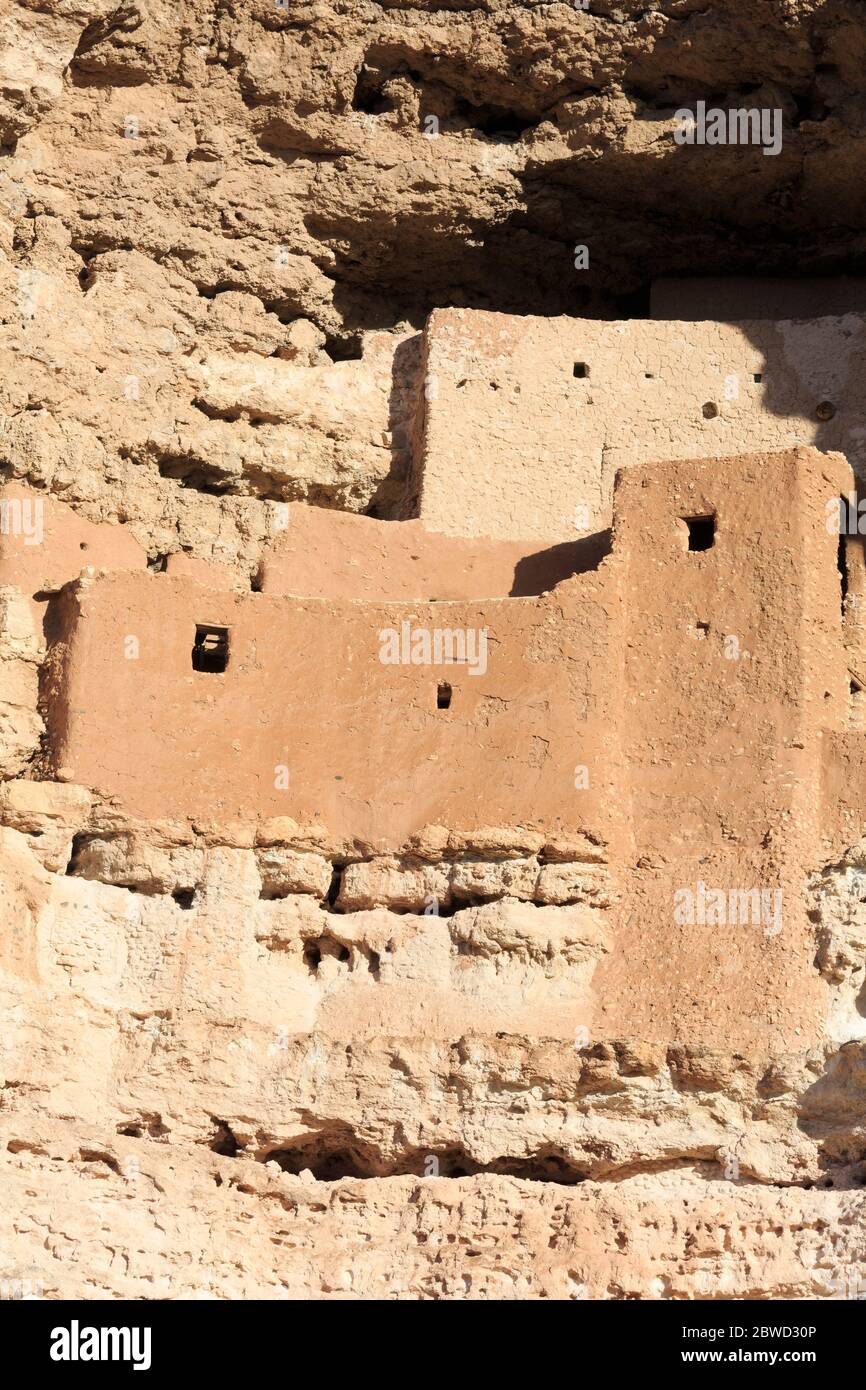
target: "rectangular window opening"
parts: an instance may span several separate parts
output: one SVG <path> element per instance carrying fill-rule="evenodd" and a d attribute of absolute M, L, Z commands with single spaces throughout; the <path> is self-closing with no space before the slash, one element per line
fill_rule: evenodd
<path fill-rule="evenodd" d="M 192 666 L 195 671 L 206 673 L 222 673 L 227 669 L 229 652 L 229 628 L 209 625 L 197 624 L 192 652 Z"/>
<path fill-rule="evenodd" d="M 452 688 L 450 684 L 446 682 L 440 682 L 437 689 L 437 709 L 450 709 L 452 697 Z"/>
<path fill-rule="evenodd" d="M 713 547 L 715 538 L 716 526 L 716 518 L 715 514 L 681 518 L 688 531 L 688 550 L 694 552 L 705 551 Z"/>

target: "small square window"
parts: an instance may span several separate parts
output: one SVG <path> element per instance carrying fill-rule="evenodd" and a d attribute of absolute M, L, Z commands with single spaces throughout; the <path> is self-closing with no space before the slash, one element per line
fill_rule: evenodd
<path fill-rule="evenodd" d="M 587 363 L 583 362 L 574 362 L 573 372 L 574 378 L 587 378 L 589 375 L 589 368 Z"/>
<path fill-rule="evenodd" d="M 714 543 L 716 527 L 716 518 L 714 514 L 686 517 L 682 518 L 688 533 L 688 550 L 694 552 L 705 551 L 713 547 Z"/>
<path fill-rule="evenodd" d="M 229 652 L 229 628 L 197 624 L 192 652 L 192 666 L 195 671 L 206 673 L 223 673 L 227 668 Z"/>

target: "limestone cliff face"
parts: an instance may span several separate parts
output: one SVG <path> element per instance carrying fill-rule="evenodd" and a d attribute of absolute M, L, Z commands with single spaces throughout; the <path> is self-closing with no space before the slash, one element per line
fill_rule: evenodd
<path fill-rule="evenodd" d="M 859 264 L 864 193 L 856 171 L 864 118 L 860 88 L 864 37 L 857 4 L 778 3 L 702 5 L 696 0 L 548 5 L 350 6 L 250 0 L 238 5 L 10 0 L 0 21 L 0 294 L 1 468 L 56 490 L 92 516 L 136 521 L 151 556 L 198 543 L 219 559 L 239 551 L 249 563 L 270 522 L 258 499 L 292 500 L 396 516 L 410 462 L 418 330 L 431 307 L 458 305 L 549 314 L 646 313 L 650 279 L 669 273 L 833 273 Z M 784 148 L 775 158 L 754 147 L 723 149 L 709 170 L 704 151 L 674 144 L 675 110 L 700 99 L 778 109 L 784 116 Z M 588 268 L 574 268 L 577 245 L 588 247 Z"/>
<path fill-rule="evenodd" d="M 864 779 L 858 603 L 866 578 L 851 546 L 840 613 L 836 539 L 824 531 L 824 503 L 855 484 L 842 459 L 787 452 L 779 469 L 796 531 L 765 489 L 778 453 L 817 443 L 862 471 L 863 285 L 836 285 L 832 305 L 754 314 L 774 325 L 642 323 L 659 276 L 855 273 L 863 253 L 864 21 L 855 0 L 550 4 L 307 4 L 299 0 L 8 0 L 0 17 L 0 1155 L 0 1297 L 97 1298 L 861 1298 L 866 1284 Z M 390 688 L 362 664 L 399 600 L 399 622 L 491 623 L 490 678 L 438 672 Z M 676 109 L 699 100 L 780 110 L 783 149 L 688 150 L 673 141 Z M 786 919 L 688 923 L 657 908 L 696 882 L 784 894 Z M 250 614 L 243 701 L 188 663 L 199 619 L 234 635 Z M 715 517 L 713 479 L 732 477 L 717 535 L 722 559 L 740 549 L 721 586 L 691 546 L 690 523 Z M 247 751 L 233 718 L 266 754 L 267 810 L 232 798 Z M 191 606 L 177 629 L 184 666 L 152 676 L 156 638 L 175 631 L 174 593 Z M 617 537 L 609 537 L 614 475 L 643 466 Z M 215 740 L 191 751 L 170 721 L 187 700 Z M 304 704 L 332 720 L 333 740 L 305 735 Z M 269 711 L 256 707 L 255 681 L 277 667 Z M 439 816 L 444 785 L 461 815 Z M 374 692 L 383 733 L 368 735 Z M 679 458 L 715 460 L 679 475 Z"/>

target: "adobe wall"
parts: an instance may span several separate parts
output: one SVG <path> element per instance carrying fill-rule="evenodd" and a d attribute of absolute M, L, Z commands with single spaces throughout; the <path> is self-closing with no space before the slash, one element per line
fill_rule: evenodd
<path fill-rule="evenodd" d="M 548 547 L 539 542 L 452 537 L 430 532 L 421 520 L 394 522 L 297 505 L 287 508 L 287 527 L 264 552 L 259 572 L 260 591 L 272 595 L 311 596 L 359 601 L 517 597 L 541 593 L 577 571 L 590 567 L 600 556 L 599 547 L 577 539 Z M 169 561 L 168 573 L 179 572 Z"/>
<path fill-rule="evenodd" d="M 722 843 L 734 826 L 738 845 L 760 845 L 814 776 L 819 730 L 845 728 L 849 713 L 848 669 L 837 558 L 838 535 L 827 527 L 827 503 L 853 484 L 843 459 L 802 450 L 786 454 L 749 456 L 624 471 L 617 490 L 614 557 L 626 566 L 621 585 L 626 596 L 623 734 L 633 773 L 633 811 L 637 852 L 679 853 Z M 689 551 L 686 518 L 713 516 L 716 534 L 708 550 Z"/>
<path fill-rule="evenodd" d="M 126 529 L 91 523 L 51 495 L 13 483 L 0 485 L 0 774 L 15 778 L 33 765 L 45 730 L 39 710 L 40 664 L 45 653 L 48 606 L 50 596 L 87 569 L 98 565 L 114 570 L 146 568 L 146 554 Z"/>
<path fill-rule="evenodd" d="M 617 683 L 608 678 L 617 647 L 616 613 L 603 572 L 569 580 L 573 594 L 481 602 L 361 604 L 343 600 L 306 600 L 212 590 L 166 574 L 113 574 L 80 581 L 65 598 L 63 662 L 51 715 L 53 765 L 61 777 L 96 788 L 133 816 L 229 822 L 283 816 L 326 827 L 333 838 L 395 849 L 428 823 L 469 828 L 487 825 L 531 827 L 552 836 L 610 822 L 611 804 L 604 750 L 616 718 Z M 406 630 L 486 632 L 485 669 L 476 676 L 460 665 L 382 664 L 383 632 L 401 633 Z M 195 672 L 190 663 L 196 623 L 230 627 L 230 663 L 224 675 Z M 575 797 L 573 765 L 590 760 L 601 769 L 588 796 Z M 445 680 L 453 689 L 450 709 L 438 709 L 438 685 Z M 289 788 L 276 785 L 278 767 L 289 768 Z"/>
<path fill-rule="evenodd" d="M 0 485 L 0 585 L 14 586 L 33 602 L 34 617 L 41 618 L 47 595 L 57 591 L 87 568 L 144 570 L 147 563 L 146 553 L 127 527 L 91 522 L 51 494 L 11 482 Z"/>
<path fill-rule="evenodd" d="M 714 458 L 811 444 L 844 452 L 855 470 L 866 472 L 866 337 L 863 318 L 856 314 L 794 322 L 691 323 L 635 320 L 616 322 L 559 318 L 520 317 L 467 310 L 435 310 L 427 324 L 426 415 L 419 514 L 428 527 L 451 535 L 559 539 L 600 531 L 611 524 L 613 478 L 620 467 L 685 458 Z"/>
<path fill-rule="evenodd" d="M 52 709 L 55 767 L 118 800 L 134 816 L 256 820 L 279 815 L 322 820 L 337 838 L 354 836 L 395 849 L 427 822 L 466 827 L 510 823 L 551 833 L 579 830 L 621 755 L 627 761 L 636 850 L 670 852 L 669 825 L 676 825 L 679 845 L 719 840 L 735 824 L 739 843 L 759 844 L 788 802 L 781 790 L 805 777 L 803 749 L 819 728 L 845 730 L 850 716 L 846 643 L 837 565 L 837 536 L 827 528 L 827 503 L 852 485 L 843 459 L 803 451 L 627 469 L 620 477 L 612 554 L 597 569 L 575 575 L 541 597 L 442 601 L 361 602 L 337 596 L 307 598 L 205 585 L 206 574 L 98 573 L 68 587 L 55 620 L 65 634 L 52 655 L 59 693 Z M 494 558 L 490 581 L 457 572 L 453 554 L 465 543 L 446 543 L 442 579 L 431 572 L 436 541 L 414 523 L 379 523 L 350 519 L 347 535 L 371 528 L 383 537 L 378 587 L 424 587 L 403 571 L 407 555 L 416 554 L 429 587 L 508 583 L 514 548 L 477 544 L 478 563 Z M 219 675 L 191 669 L 196 624 L 224 626 L 231 633 L 228 669 Z M 466 664 L 449 664 L 422 645 L 434 633 L 470 633 Z M 714 516 L 712 548 L 690 551 L 685 517 Z M 759 791 L 728 799 L 732 761 L 740 760 Z M 325 585 L 328 554 L 300 580 L 301 546 L 288 554 L 299 584 Z M 576 812 L 573 770 L 576 761 L 600 770 Z M 291 787 L 274 788 L 274 768 L 291 767 Z M 441 682 L 451 685 L 450 707 L 437 707 Z M 302 514 L 301 530 L 314 531 L 317 518 Z"/>
<path fill-rule="evenodd" d="M 447 536 L 429 530 L 421 520 L 385 521 L 362 515 L 296 503 L 282 505 L 275 537 L 262 545 L 252 587 L 267 594 L 342 599 L 349 601 L 519 597 L 540 594 L 574 573 L 595 567 L 607 549 L 594 538 L 572 539 L 561 544 Z M 0 586 L 13 586 L 28 598 L 36 626 L 41 627 L 48 598 L 82 573 L 148 569 L 148 556 L 127 524 L 93 523 L 55 496 L 14 482 L 0 486 Z M 242 566 L 217 563 L 180 549 L 165 555 L 163 569 L 171 577 L 186 577 L 208 588 L 249 591 L 251 580 Z"/>
<path fill-rule="evenodd" d="M 838 537 L 826 528 L 827 502 L 851 486 L 851 472 L 840 458 L 802 451 L 627 470 L 618 481 L 613 561 L 624 566 L 620 586 L 626 598 L 621 739 L 630 797 L 633 858 L 623 875 L 623 896 L 632 910 L 620 923 L 616 950 L 601 963 L 595 984 L 614 1016 L 626 1017 L 637 1034 L 652 1032 L 660 1015 L 670 1020 L 674 1036 L 686 1035 L 712 999 L 713 1022 L 736 1032 L 742 1025 L 742 991 L 790 1038 L 820 1009 L 825 985 L 814 968 L 815 934 L 802 884 L 814 865 L 839 857 L 847 844 L 823 818 L 820 793 L 827 732 L 844 730 L 849 718 L 848 674 L 837 558 Z M 680 889 L 697 894 L 700 882 L 713 891 L 762 890 L 772 894 L 766 921 L 677 919 L 673 910 Z M 689 551 L 685 517 L 715 516 L 715 542 L 705 551 Z"/>

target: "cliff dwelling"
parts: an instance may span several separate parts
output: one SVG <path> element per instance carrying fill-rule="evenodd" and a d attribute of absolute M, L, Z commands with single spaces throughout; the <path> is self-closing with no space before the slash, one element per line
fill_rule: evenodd
<path fill-rule="evenodd" d="M 181 6 L 13 0 L 0 19 L 0 1296 L 50 1301 L 535 1300 L 622 1302 L 815 1301 L 866 1297 L 866 390 L 866 227 L 860 166 L 865 19 L 853 1 L 703 8 L 686 0 L 658 4 L 308 7 L 271 0 Z M 678 111 L 777 111 L 773 151 L 676 140 Z"/>

